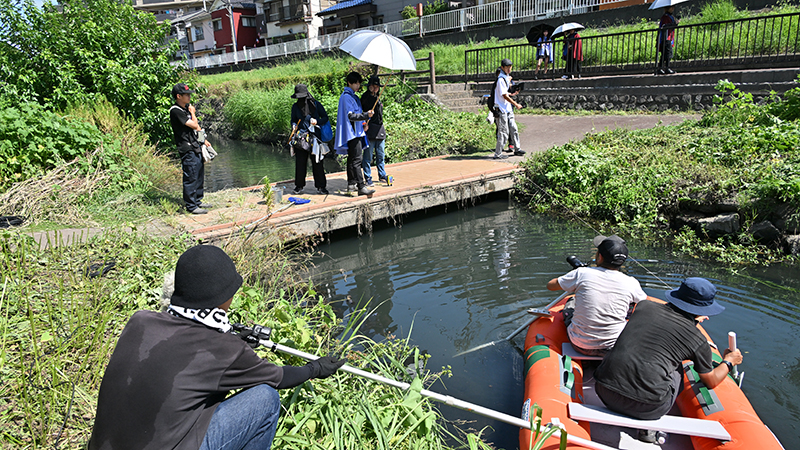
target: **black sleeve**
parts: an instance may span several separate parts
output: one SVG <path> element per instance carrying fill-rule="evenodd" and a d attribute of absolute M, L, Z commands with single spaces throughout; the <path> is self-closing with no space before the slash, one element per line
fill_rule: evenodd
<path fill-rule="evenodd" d="M 371 109 L 372 105 L 370 105 L 369 97 L 371 97 L 368 93 L 364 93 L 364 95 L 362 95 L 360 99 L 363 111 L 367 111 L 367 110 Z"/>
<path fill-rule="evenodd" d="M 352 112 L 348 112 L 348 119 L 352 122 L 361 121 L 365 121 L 370 119 L 369 115 L 365 112 L 363 112 L 359 114 Z"/>
<path fill-rule="evenodd" d="M 300 109 L 298 108 L 296 103 L 292 105 L 291 112 L 291 121 L 290 126 L 292 127 L 296 125 L 303 118 Z"/>
<path fill-rule="evenodd" d="M 313 372 L 312 366 L 308 365 L 297 367 L 299 366 L 287 366 L 283 366 L 283 378 L 276 388 L 281 389 L 291 388 L 297 386 L 312 378 Z"/>

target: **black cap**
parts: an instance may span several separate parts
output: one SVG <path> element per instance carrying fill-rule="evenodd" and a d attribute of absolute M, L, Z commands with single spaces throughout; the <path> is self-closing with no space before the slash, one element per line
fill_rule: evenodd
<path fill-rule="evenodd" d="M 195 90 L 193 90 L 189 89 L 189 86 L 184 83 L 179 83 L 174 86 L 172 90 L 172 94 L 173 98 L 177 95 L 182 94 L 188 94 L 195 93 Z"/>
<path fill-rule="evenodd" d="M 297 84 L 294 89 L 294 94 L 290 96 L 292 97 L 290 98 L 305 98 L 310 96 L 307 86 L 304 84 Z"/>
<path fill-rule="evenodd" d="M 609 236 L 609 237 L 598 235 L 593 240 L 594 245 L 597 247 L 598 251 L 606 263 L 617 267 L 622 266 L 628 256 L 628 249 L 623 239 L 616 235 Z"/>
<path fill-rule="evenodd" d="M 505 58 L 501 60 L 501 67 L 511 66 L 513 65 L 511 60 L 506 58 Z"/>
<path fill-rule="evenodd" d="M 369 77 L 368 82 L 368 86 L 373 85 L 380 87 L 385 86 L 381 84 L 380 81 L 379 77 L 375 75 L 373 75 Z"/>
<path fill-rule="evenodd" d="M 218 307 L 233 297 L 243 282 L 242 278 L 237 272 L 234 264 L 230 257 L 219 247 L 208 245 L 199 245 L 189 249 L 181 255 L 176 265 L 175 274 L 175 289 L 171 298 L 171 304 L 193 309 L 204 309 Z"/>

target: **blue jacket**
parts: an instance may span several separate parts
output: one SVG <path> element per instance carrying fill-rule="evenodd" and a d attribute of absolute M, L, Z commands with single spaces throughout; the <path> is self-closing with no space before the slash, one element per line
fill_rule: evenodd
<path fill-rule="evenodd" d="M 362 116 L 363 112 L 360 100 L 350 87 L 346 87 L 339 100 L 337 115 L 337 122 L 334 149 L 338 154 L 346 154 L 348 147 L 348 141 L 359 138 L 363 138 L 364 142 L 363 146 L 366 147 L 366 134 L 363 128 L 362 121 L 367 119 L 362 118 L 352 121 L 348 118 L 352 115 Z"/>

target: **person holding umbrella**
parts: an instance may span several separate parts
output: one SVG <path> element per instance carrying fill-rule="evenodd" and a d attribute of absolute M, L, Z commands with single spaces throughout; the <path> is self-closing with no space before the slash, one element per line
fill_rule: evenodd
<path fill-rule="evenodd" d="M 678 23 L 673 14 L 675 8 L 673 4 L 664 8 L 664 13 L 660 20 L 657 38 L 657 50 L 660 54 L 660 56 L 657 67 L 655 71 L 655 75 L 664 74 L 673 74 L 676 72 L 669 68 L 669 63 L 673 55 L 673 49 L 675 41 L 675 28 Z"/>
<path fill-rule="evenodd" d="M 356 72 L 350 72 L 346 78 L 347 85 L 339 99 L 337 115 L 337 127 L 335 139 L 335 151 L 340 154 L 347 154 L 347 163 L 346 163 L 348 191 L 357 190 L 358 194 L 370 196 L 376 192 L 366 186 L 362 171 L 362 155 L 363 149 L 368 143 L 364 125 L 375 113 L 370 110 L 363 112 L 360 99 L 355 94 L 361 87 L 363 80 L 362 76 Z"/>
<path fill-rule="evenodd" d="M 363 110 L 367 111 L 371 110 L 375 113 L 370 119 L 367 125 L 366 131 L 368 142 L 363 158 L 362 166 L 367 187 L 373 186 L 372 176 L 370 166 L 372 162 L 373 154 L 375 155 L 375 166 L 377 170 L 379 181 L 383 182 L 387 182 L 387 175 L 385 171 L 384 163 L 386 131 L 383 122 L 383 105 L 379 98 L 379 93 L 382 86 L 378 76 L 374 75 L 369 77 L 367 90 L 361 97 L 361 105 Z"/>
<path fill-rule="evenodd" d="M 583 59 L 582 46 L 582 41 L 577 29 L 572 29 L 568 31 L 564 41 L 564 49 L 566 61 L 566 74 L 561 78 L 580 78 L 581 63 Z"/>
<path fill-rule="evenodd" d="M 544 66 L 544 70 L 543 74 L 546 75 L 548 68 L 548 64 L 552 59 L 552 40 L 548 35 L 550 30 L 544 29 L 542 31 L 542 36 L 537 41 L 537 67 L 533 78 L 538 79 L 538 74 L 543 62 Z"/>

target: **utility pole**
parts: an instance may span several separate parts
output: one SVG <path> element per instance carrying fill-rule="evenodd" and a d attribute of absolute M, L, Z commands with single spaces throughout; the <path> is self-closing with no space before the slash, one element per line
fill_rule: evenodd
<path fill-rule="evenodd" d="M 226 3 L 229 16 L 231 29 L 232 39 L 232 46 L 234 57 L 234 64 L 238 64 L 237 47 L 236 37 L 234 24 L 234 20 L 231 1 L 229 0 Z"/>

